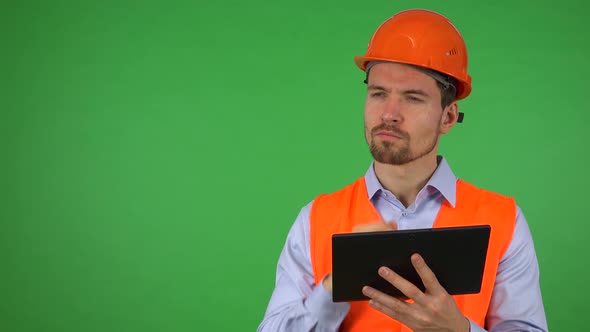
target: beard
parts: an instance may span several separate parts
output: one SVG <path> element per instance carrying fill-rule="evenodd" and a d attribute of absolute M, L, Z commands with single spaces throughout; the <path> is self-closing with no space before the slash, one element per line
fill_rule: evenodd
<path fill-rule="evenodd" d="M 413 151 L 410 148 L 411 139 L 409 134 L 394 126 L 383 124 L 371 129 L 369 138 L 367 138 L 371 153 L 375 161 L 385 164 L 394 165 L 402 165 L 407 164 L 424 156 L 432 152 L 436 147 L 439 134 L 438 130 L 430 141 L 429 137 L 424 149 L 417 151 Z M 374 138 L 377 132 L 384 130 L 389 131 L 402 138 L 394 142 L 384 141 L 378 141 Z"/>

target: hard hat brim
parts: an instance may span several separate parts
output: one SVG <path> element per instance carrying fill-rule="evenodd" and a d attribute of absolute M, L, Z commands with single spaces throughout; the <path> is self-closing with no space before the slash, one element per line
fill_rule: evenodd
<path fill-rule="evenodd" d="M 400 61 L 396 60 L 373 57 L 359 56 L 355 56 L 354 61 L 358 68 L 365 72 L 367 67 L 367 63 L 371 61 L 382 61 L 396 63 L 400 63 L 422 67 L 429 69 L 433 69 L 426 65 L 414 63 L 406 61 Z M 458 81 L 457 94 L 456 100 L 460 100 L 466 98 L 471 92 L 471 77 L 467 74 L 467 81 L 464 79 L 442 71 L 436 70 L 446 75 L 450 76 L 454 78 Z"/>

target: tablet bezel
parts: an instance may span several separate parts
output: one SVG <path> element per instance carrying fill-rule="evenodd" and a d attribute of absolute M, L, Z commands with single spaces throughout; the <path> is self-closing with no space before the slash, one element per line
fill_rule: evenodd
<path fill-rule="evenodd" d="M 403 294 L 378 275 L 379 266 L 387 266 L 423 290 L 424 287 L 410 260 L 412 253 L 420 253 L 437 278 L 450 295 L 473 294 L 480 292 L 491 230 L 489 225 L 472 226 L 436 228 L 376 232 L 336 234 L 332 235 L 332 258 L 333 302 L 369 300 L 362 293 L 362 287 L 368 285 L 396 297 L 405 298 Z"/>

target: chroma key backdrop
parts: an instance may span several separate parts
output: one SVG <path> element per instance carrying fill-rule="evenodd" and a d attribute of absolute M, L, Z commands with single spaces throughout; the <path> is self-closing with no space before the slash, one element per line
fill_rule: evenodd
<path fill-rule="evenodd" d="M 74 1 L 4 1 L 0 7 L 0 305 L 0 332 L 254 331 L 262 319 L 274 285 L 276 264 L 288 231 L 300 209 L 318 194 L 332 192 L 350 183 L 366 172 L 371 160 L 363 135 L 364 74 L 353 64 L 353 56 L 364 53 L 373 31 L 390 15 L 408 8 L 427 8 L 448 16 L 463 34 L 469 50 L 469 71 L 473 78 L 473 94 L 459 104 L 466 120 L 442 139 L 440 150 L 458 176 L 485 189 L 515 197 L 531 227 L 541 271 L 541 284 L 549 326 L 552 331 L 583 331 L 586 327 L 590 241 L 585 193 L 590 186 L 588 172 L 588 89 L 590 49 L 586 16 L 589 8 L 585 1 L 434 1 L 264 0 Z"/>

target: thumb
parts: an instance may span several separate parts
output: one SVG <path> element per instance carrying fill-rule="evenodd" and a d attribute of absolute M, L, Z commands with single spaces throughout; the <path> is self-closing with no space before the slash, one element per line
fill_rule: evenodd
<path fill-rule="evenodd" d="M 397 230 L 398 228 L 397 222 L 393 220 L 389 221 L 387 221 L 386 224 L 390 230 Z"/>
<path fill-rule="evenodd" d="M 396 230 L 397 228 L 397 223 L 396 224 L 395 221 L 389 223 L 381 222 L 374 223 L 362 225 L 358 226 L 353 229 L 353 232 L 357 233 L 362 232 L 372 232 L 385 231 Z"/>

